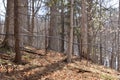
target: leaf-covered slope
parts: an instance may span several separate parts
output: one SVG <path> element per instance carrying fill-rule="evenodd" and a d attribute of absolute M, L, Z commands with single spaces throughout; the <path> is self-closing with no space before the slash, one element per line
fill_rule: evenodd
<path fill-rule="evenodd" d="M 16 65 L 13 63 L 9 61 L 13 59 L 13 57 L 6 54 L 2 54 L 0 55 L 2 59 L 0 59 L 0 63 L 2 64 L 0 68 L 0 75 L 1 79 L 0 80 L 119 80 L 120 77 L 118 72 L 114 70 L 107 68 L 104 67 L 96 64 L 94 64 L 85 60 L 80 61 L 77 57 L 74 56 L 73 58 L 73 62 L 68 64 L 67 64 L 65 60 L 65 56 L 64 55 L 53 51 L 49 51 L 47 55 L 44 55 L 44 50 L 39 50 L 36 52 L 43 55 L 43 56 L 35 54 L 28 53 L 24 52 L 22 52 L 23 54 L 23 60 L 28 62 L 24 65 Z M 8 61 L 7 58 L 9 59 Z"/>

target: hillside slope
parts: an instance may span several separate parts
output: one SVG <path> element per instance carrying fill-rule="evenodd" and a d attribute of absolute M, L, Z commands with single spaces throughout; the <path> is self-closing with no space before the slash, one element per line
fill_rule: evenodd
<path fill-rule="evenodd" d="M 27 64 L 21 65 L 16 65 L 8 60 L 12 60 L 14 55 L 4 54 L 0 54 L 1 59 L 0 60 L 0 65 L 1 63 L 0 70 L 0 80 L 119 80 L 120 78 L 120 73 L 119 73 L 116 71 L 109 68 L 106 68 L 102 66 L 95 64 L 92 63 L 85 60 L 80 61 L 77 57 L 74 56 L 73 58 L 73 62 L 68 64 L 67 64 L 65 60 L 65 56 L 64 55 L 53 51 L 49 51 L 47 55 L 44 55 L 45 54 L 44 50 L 38 50 L 37 53 L 39 54 L 33 54 L 25 52 L 22 52 L 23 56 L 23 60 L 28 62 L 25 63 Z M 40 55 L 41 53 L 42 55 Z"/>

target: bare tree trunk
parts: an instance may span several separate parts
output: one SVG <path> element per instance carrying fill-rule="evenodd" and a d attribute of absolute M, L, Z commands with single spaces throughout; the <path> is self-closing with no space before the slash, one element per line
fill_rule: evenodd
<path fill-rule="evenodd" d="M 19 21 L 20 31 L 19 29 L 20 33 L 19 32 L 20 36 L 19 34 L 20 39 L 20 47 L 24 47 L 28 42 L 28 36 L 21 35 L 24 34 L 28 35 L 28 24 L 27 26 L 28 22 L 28 16 L 27 18 L 28 13 L 28 9 L 27 5 L 28 7 L 27 0 L 19 0 L 18 2 L 19 8 L 18 6 L 19 10 L 18 8 L 19 12 L 18 10 L 19 14 L 18 17 L 19 15 L 18 19 L 19 17 Z"/>
<path fill-rule="evenodd" d="M 102 59 L 103 56 L 102 51 L 102 34 L 101 29 L 102 25 L 101 20 L 102 13 L 101 13 L 102 1 L 100 0 L 100 21 L 99 25 L 100 33 L 100 64 L 103 64 L 103 60 Z"/>
<path fill-rule="evenodd" d="M 56 1 L 52 1 L 55 2 L 51 5 L 53 6 L 50 6 L 50 22 L 49 35 L 50 36 L 49 39 L 48 45 L 48 49 L 53 50 L 60 52 L 61 50 L 61 46 L 60 48 L 61 42 L 62 41 L 55 38 L 60 38 L 61 37 L 60 32 L 60 30 L 59 30 L 61 26 L 59 28 L 58 23 L 58 14 L 57 16 L 58 12 L 57 7 L 57 2 Z"/>
<path fill-rule="evenodd" d="M 72 55 L 73 45 L 73 14 L 74 6 L 73 8 L 74 2 L 74 0 L 71 0 L 71 6 L 70 10 L 71 8 L 70 13 L 70 31 L 69 40 L 68 47 L 67 60 L 68 63 L 71 62 Z"/>
<path fill-rule="evenodd" d="M 31 18 L 30 22 L 31 20 L 31 25 L 29 27 L 29 35 L 32 35 L 30 36 L 29 37 L 29 45 L 31 46 L 33 41 L 33 37 L 32 36 L 34 33 L 35 21 L 35 10 L 34 5 L 35 7 L 35 1 L 34 0 L 30 0 L 31 4 L 30 2 L 31 5 L 30 6 L 32 9 L 32 14 Z"/>
<path fill-rule="evenodd" d="M 93 16 L 92 11 L 92 7 L 93 1 L 91 0 L 87 0 L 88 5 L 87 12 L 87 22 L 88 20 L 87 25 L 88 29 L 87 30 L 87 34 L 88 40 L 87 38 L 88 46 L 87 51 L 88 55 L 87 53 L 87 58 L 90 59 L 91 50 L 92 48 L 92 43 L 91 45 L 92 41 L 92 25 L 93 27 L 92 22 L 92 14 Z"/>
<path fill-rule="evenodd" d="M 34 28 L 35 26 L 34 25 L 36 24 L 34 22 L 35 21 L 35 18 L 34 17 L 35 17 L 35 14 L 34 14 L 35 10 L 34 10 L 34 6 L 35 4 L 34 4 L 34 0 L 32 0 L 32 20 L 31 20 L 31 33 L 33 35 L 34 34 Z M 33 40 L 31 39 L 31 44 Z M 33 38 L 31 37 L 31 38 Z"/>
<path fill-rule="evenodd" d="M 120 71 L 120 49 L 119 51 L 120 47 L 119 38 L 120 31 L 119 33 L 120 29 L 120 0 L 119 1 L 119 12 L 118 25 L 118 52 L 117 50 L 118 58 L 118 71 Z"/>
<path fill-rule="evenodd" d="M 62 0 L 61 5 L 62 9 L 61 7 L 61 29 L 62 29 L 61 34 L 61 38 L 62 40 L 63 39 L 62 41 L 61 39 L 61 48 L 61 52 L 64 52 L 64 5 L 64 1 Z"/>
<path fill-rule="evenodd" d="M 14 6 L 13 2 L 14 0 L 9 1 L 11 0 L 7 0 L 7 5 L 6 12 L 5 25 L 5 32 L 6 34 L 4 39 L 1 45 L 1 47 L 3 47 L 7 49 L 10 49 L 10 46 L 13 46 L 12 41 L 11 35 L 9 34 L 13 34 L 13 26 L 14 28 L 13 24 L 13 20 L 14 22 L 13 17 L 13 6 Z"/>
<path fill-rule="evenodd" d="M 8 40 L 9 42 L 9 22 L 10 18 L 9 13 L 10 15 L 10 8 L 12 7 L 9 7 L 13 4 L 9 3 L 12 1 L 8 0 L 7 0 L 7 4 L 6 13 L 5 24 L 6 34 L 1 46 L 1 47 L 5 47 L 3 48 L 9 49 L 9 45 L 10 47 Z"/>
<path fill-rule="evenodd" d="M 110 63 L 110 67 L 113 68 L 114 55 L 114 40 L 113 38 L 112 47 L 111 58 Z"/>
<path fill-rule="evenodd" d="M 15 53 L 16 53 L 14 62 L 17 63 L 21 63 L 21 58 L 20 47 L 19 42 L 20 44 L 19 33 L 19 20 L 18 19 L 19 15 L 17 14 L 19 14 L 18 10 L 19 12 L 18 7 L 18 0 L 14 0 L 14 31 L 15 45 Z"/>
<path fill-rule="evenodd" d="M 82 0 L 82 11 L 81 9 L 82 13 L 82 17 L 81 22 L 82 23 L 81 27 L 82 25 L 81 30 L 81 39 L 82 45 L 81 43 L 82 47 L 82 56 L 87 59 L 87 54 L 88 56 L 87 51 L 88 46 L 87 41 L 87 20 L 86 7 L 86 0 Z"/>
<path fill-rule="evenodd" d="M 119 45 L 120 45 L 119 40 L 119 28 L 118 31 L 118 41 L 117 39 L 118 43 L 118 51 L 117 49 L 118 58 L 118 69 L 116 70 L 120 71 L 120 51 L 119 50 L 120 46 Z M 119 22 L 118 27 L 120 24 L 120 19 L 119 21 L 118 24 Z"/>
<path fill-rule="evenodd" d="M 26 20 L 27 26 L 26 25 L 27 28 L 27 35 L 29 35 L 29 30 L 30 32 L 29 28 L 30 30 L 30 16 L 29 5 L 29 1 L 27 0 L 27 7 L 26 5 L 27 12 L 27 16 L 26 14 L 27 18 L 27 22 Z M 27 39 L 26 45 L 27 45 L 31 44 L 29 42 L 29 37 L 27 37 L 26 41 Z"/>

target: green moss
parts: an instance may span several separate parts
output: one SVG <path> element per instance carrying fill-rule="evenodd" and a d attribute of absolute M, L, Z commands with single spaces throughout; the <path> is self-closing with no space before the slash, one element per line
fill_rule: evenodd
<path fill-rule="evenodd" d="M 1 53 L 5 53 L 9 54 L 13 53 L 12 49 L 8 49 L 1 47 L 0 50 Z"/>
<path fill-rule="evenodd" d="M 31 56 L 27 55 L 23 55 L 23 59 L 28 60 L 29 62 L 30 58 L 29 57 Z"/>
<path fill-rule="evenodd" d="M 118 80 L 116 78 L 110 75 L 105 74 L 101 74 L 101 78 L 104 80 Z"/>

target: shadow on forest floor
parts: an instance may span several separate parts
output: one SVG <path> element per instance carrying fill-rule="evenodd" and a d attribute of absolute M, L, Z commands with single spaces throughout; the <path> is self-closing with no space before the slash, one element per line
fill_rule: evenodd
<path fill-rule="evenodd" d="M 1 73 L 0 77 L 2 78 L 3 75 L 1 74 L 6 74 L 8 76 L 14 76 L 18 77 L 16 76 L 21 75 L 22 76 L 22 80 L 36 80 L 41 79 L 41 77 L 49 74 L 58 70 L 64 69 L 62 68 L 66 65 L 66 61 L 65 63 L 64 59 L 61 60 L 53 63 L 48 64 L 44 66 L 34 65 L 30 64 L 32 65 L 28 67 L 21 70 L 15 70 L 8 73 L 2 72 L 4 73 Z"/>
<path fill-rule="evenodd" d="M 63 61 L 65 60 L 59 60 L 61 61 L 56 61 L 58 62 L 54 63 L 44 66 L 44 69 L 42 70 L 36 71 L 35 74 L 33 74 L 25 78 L 25 80 L 36 80 L 41 79 L 42 76 L 46 76 L 46 75 L 56 71 L 59 70 L 63 69 L 63 67 L 67 64 Z M 39 68 L 40 68 L 40 67 L 39 66 Z"/>

